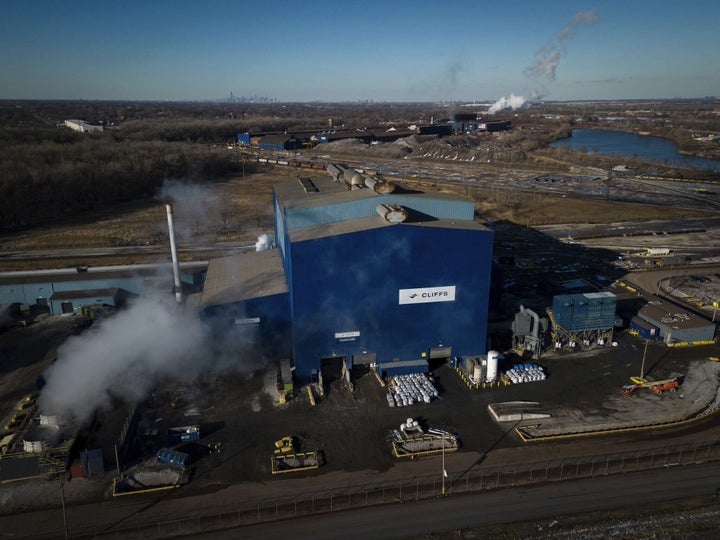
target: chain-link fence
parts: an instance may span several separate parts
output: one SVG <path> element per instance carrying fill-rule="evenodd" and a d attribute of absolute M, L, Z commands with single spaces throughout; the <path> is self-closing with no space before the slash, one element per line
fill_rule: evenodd
<path fill-rule="evenodd" d="M 720 440 L 635 451 L 518 464 L 500 467 L 484 467 L 480 465 L 464 471 L 448 471 L 448 477 L 444 479 L 439 466 L 436 474 L 414 477 L 405 481 L 348 487 L 294 497 L 262 500 L 252 504 L 239 505 L 234 510 L 154 523 L 139 523 L 131 527 L 127 521 L 122 527 L 107 531 L 72 531 L 75 538 L 90 537 L 96 538 L 149 539 L 170 538 L 296 517 L 382 504 L 421 500 L 441 496 L 443 492 L 447 495 L 467 493 L 548 482 L 586 478 L 675 466 L 701 463 L 720 459 Z"/>

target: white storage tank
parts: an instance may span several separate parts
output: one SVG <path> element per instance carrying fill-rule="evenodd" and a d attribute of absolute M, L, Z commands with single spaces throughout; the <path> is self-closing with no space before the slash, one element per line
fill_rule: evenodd
<path fill-rule="evenodd" d="M 498 373 L 498 366 L 500 354 L 499 352 L 492 350 L 487 353 L 487 367 L 486 378 L 488 382 L 493 382 L 497 379 Z"/>
<path fill-rule="evenodd" d="M 482 380 L 482 373 L 483 371 L 482 366 L 480 363 L 476 363 L 474 367 L 473 376 L 473 380 L 476 384 Z"/>

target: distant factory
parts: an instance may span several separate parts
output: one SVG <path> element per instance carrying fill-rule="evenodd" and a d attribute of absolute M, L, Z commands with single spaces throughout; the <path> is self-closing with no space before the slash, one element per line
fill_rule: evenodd
<path fill-rule="evenodd" d="M 432 135 L 440 137 L 456 134 L 476 134 L 482 132 L 497 132 L 511 129 L 512 125 L 510 121 L 504 120 L 485 121 L 478 119 L 477 114 L 467 113 L 457 113 L 451 118 L 439 120 L 433 123 L 425 125 L 416 125 L 406 128 L 382 128 L 356 129 L 340 128 L 329 126 L 327 130 L 298 130 L 279 133 L 257 133 L 243 132 L 237 134 L 237 143 L 242 146 L 250 146 L 272 151 L 295 150 L 347 139 L 354 139 L 369 143 L 390 142 L 414 135 Z"/>
<path fill-rule="evenodd" d="M 201 314 L 225 335 L 235 332 L 238 339 L 257 338 L 277 357 L 284 355 L 293 358 L 295 378 L 301 383 L 322 378 L 325 382 L 355 372 L 360 374 L 373 367 L 382 377 L 428 371 L 434 362 L 444 362 L 453 357 L 485 355 L 493 239 L 492 231 L 474 221 L 474 202 L 455 195 L 409 190 L 341 166 L 329 165 L 327 175 L 282 183 L 274 187 L 275 237 L 278 248 L 210 261 L 204 288 L 198 303 Z"/>

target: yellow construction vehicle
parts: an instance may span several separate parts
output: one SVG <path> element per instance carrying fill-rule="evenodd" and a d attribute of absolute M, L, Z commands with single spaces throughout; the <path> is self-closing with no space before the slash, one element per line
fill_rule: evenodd
<path fill-rule="evenodd" d="M 274 442 L 275 449 L 275 455 L 294 453 L 295 449 L 294 438 L 291 436 L 286 436 Z"/>
<path fill-rule="evenodd" d="M 317 469 L 324 461 L 324 457 L 322 453 L 318 451 L 309 451 L 299 452 L 297 449 L 298 444 L 296 438 L 292 436 L 286 436 L 274 442 L 274 454 L 271 459 L 271 470 L 272 474 L 280 474 L 290 472 Z"/>

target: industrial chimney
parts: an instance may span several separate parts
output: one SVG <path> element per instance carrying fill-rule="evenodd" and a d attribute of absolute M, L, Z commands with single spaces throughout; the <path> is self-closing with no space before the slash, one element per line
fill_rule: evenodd
<path fill-rule="evenodd" d="M 172 206 L 171 204 L 166 204 L 167 216 L 170 242 L 174 280 L 174 290 L 177 302 L 182 304 L 182 288 L 180 276 L 180 270 L 176 245 L 173 219 Z"/>

